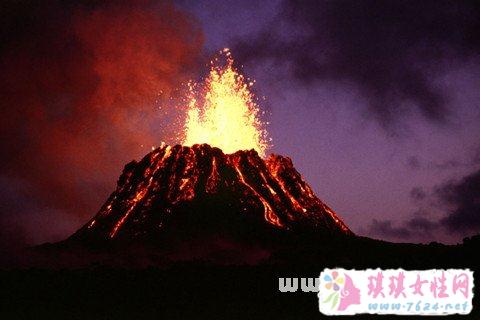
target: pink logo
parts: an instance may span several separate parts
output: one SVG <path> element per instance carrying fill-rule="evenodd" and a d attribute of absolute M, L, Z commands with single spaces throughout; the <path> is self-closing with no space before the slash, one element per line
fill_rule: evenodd
<path fill-rule="evenodd" d="M 340 268 L 334 269 L 325 269 L 320 273 L 318 288 L 319 307 L 321 313 L 329 315 L 350 315 L 363 313 L 378 314 L 425 315 L 468 314 L 472 311 L 473 285 L 473 272 L 468 269 L 441 269 L 419 270 L 387 269 L 347 270 Z"/>
<path fill-rule="evenodd" d="M 348 274 L 344 273 L 341 275 L 336 271 L 334 271 L 330 274 L 326 274 L 324 277 L 325 284 L 325 288 L 331 292 L 327 297 L 323 303 L 330 303 L 331 309 L 338 310 L 342 311 L 347 309 L 351 304 L 360 304 L 360 291 L 354 284 L 352 278 Z"/>

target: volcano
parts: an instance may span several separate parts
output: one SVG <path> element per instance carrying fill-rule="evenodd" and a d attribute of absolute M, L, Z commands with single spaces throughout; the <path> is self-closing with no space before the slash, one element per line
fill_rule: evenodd
<path fill-rule="evenodd" d="M 265 158 L 269 143 L 265 123 L 260 120 L 260 109 L 251 90 L 254 81 L 249 81 L 234 68 L 233 59 L 228 48 L 219 52 L 225 59 L 224 66 L 217 66 L 213 60 L 210 72 L 203 85 L 190 85 L 186 106 L 186 116 L 181 145 L 170 146 L 165 144 L 149 153 L 139 162 L 133 161 L 127 164 L 117 183 L 117 188 L 93 218 L 69 239 L 74 240 L 114 243 L 129 243 L 148 238 L 171 249 L 181 241 L 208 246 L 212 241 L 215 245 L 227 243 L 263 245 L 286 234 L 354 235 L 333 210 L 316 197 L 312 190 L 295 169 L 291 159 L 277 155 Z"/>
<path fill-rule="evenodd" d="M 320 233 L 326 235 L 349 235 L 353 234 L 332 209 L 315 196 L 314 192 L 295 169 L 290 158 L 272 154 L 264 160 L 253 150 L 224 154 L 221 149 L 205 144 L 197 144 L 190 147 L 179 145 L 172 146 L 164 145 L 147 154 L 140 162 L 132 161 L 126 165 L 117 183 L 117 187 L 97 214 L 84 226 L 71 236 L 70 240 L 130 241 L 147 238 L 160 238 L 165 234 L 173 234 L 178 237 L 192 238 L 193 235 L 218 233 L 248 236 L 267 231 Z"/>

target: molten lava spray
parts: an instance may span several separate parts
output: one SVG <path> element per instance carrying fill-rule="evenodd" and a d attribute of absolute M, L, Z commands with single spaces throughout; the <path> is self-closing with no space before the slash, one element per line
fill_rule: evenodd
<path fill-rule="evenodd" d="M 265 157 L 266 150 L 269 146 L 265 124 L 259 118 L 259 107 L 255 102 L 255 98 L 250 89 L 254 82 L 246 82 L 244 77 L 233 66 L 233 59 L 229 50 L 225 48 L 222 52 L 226 59 L 226 65 L 222 67 L 216 66 L 212 60 L 212 67 L 203 87 L 196 92 L 196 85 L 190 84 L 190 95 L 188 103 L 188 113 L 185 126 L 185 137 L 182 144 L 187 146 L 204 143 L 220 148 L 227 154 L 240 150 L 255 149 L 261 157 Z"/>

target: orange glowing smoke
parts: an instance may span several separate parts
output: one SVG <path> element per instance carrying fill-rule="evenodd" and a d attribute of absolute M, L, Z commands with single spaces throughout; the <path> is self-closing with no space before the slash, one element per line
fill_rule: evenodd
<path fill-rule="evenodd" d="M 226 64 L 223 68 L 216 66 L 212 61 L 212 67 L 204 85 L 199 92 L 195 92 L 196 86 L 190 84 L 190 95 L 188 103 L 188 112 L 185 127 L 185 137 L 182 144 L 187 146 L 204 143 L 220 148 L 227 154 L 240 150 L 246 150 L 255 149 L 261 157 L 265 157 L 266 151 L 269 146 L 265 124 L 259 118 L 259 107 L 255 102 L 255 98 L 250 89 L 254 82 L 245 83 L 245 79 L 233 66 L 233 59 L 229 50 L 225 48 L 222 52 L 226 59 Z"/>

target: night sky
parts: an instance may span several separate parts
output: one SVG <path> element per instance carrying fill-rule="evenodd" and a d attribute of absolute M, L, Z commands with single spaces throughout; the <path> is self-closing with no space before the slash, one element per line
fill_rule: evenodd
<path fill-rule="evenodd" d="M 217 51 L 229 47 L 237 64 L 245 75 L 256 80 L 254 90 L 270 124 L 268 130 L 274 145 L 271 152 L 289 156 L 319 197 L 335 210 L 356 234 L 394 241 L 455 243 L 470 235 L 480 232 L 480 4 L 475 1 L 223 1 L 169 1 L 5 1 L 0 4 L 0 87 L 1 122 L 0 209 L 0 241 L 5 248 L 60 240 L 71 234 L 93 216 L 111 192 L 124 165 L 132 159 L 139 159 L 162 141 L 175 144 L 182 112 L 181 93 L 188 79 L 199 80 L 208 71 L 207 64 Z"/>

